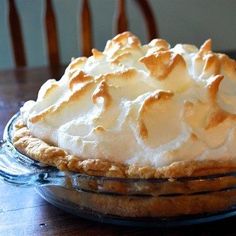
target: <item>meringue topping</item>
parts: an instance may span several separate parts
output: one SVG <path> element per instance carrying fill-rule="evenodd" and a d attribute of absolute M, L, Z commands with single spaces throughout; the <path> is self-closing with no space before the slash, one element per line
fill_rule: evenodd
<path fill-rule="evenodd" d="M 212 52 L 211 45 L 211 40 L 207 40 L 199 50 L 195 45 L 179 44 L 172 48 L 164 39 L 155 39 L 146 45 L 142 45 L 138 38 L 129 32 L 125 32 L 108 41 L 103 52 L 93 49 L 92 56 L 88 58 L 82 57 L 73 59 L 60 80 L 48 80 L 39 90 L 37 101 L 27 101 L 21 109 L 21 116 L 33 135 L 51 144 L 61 147 L 69 153 L 82 159 L 95 158 L 105 159 L 115 162 L 145 166 L 160 167 L 168 165 L 174 162 L 186 160 L 227 159 L 236 158 L 236 62 L 225 55 Z"/>

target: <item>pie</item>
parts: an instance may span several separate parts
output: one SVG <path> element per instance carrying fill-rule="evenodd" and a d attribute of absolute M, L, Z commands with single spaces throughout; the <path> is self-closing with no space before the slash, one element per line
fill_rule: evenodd
<path fill-rule="evenodd" d="M 207 40 L 199 49 L 195 45 L 179 44 L 172 48 L 164 39 L 154 39 L 148 44 L 142 45 L 138 38 L 128 31 L 116 36 L 107 42 L 104 51 L 92 50 L 92 56 L 73 59 L 60 80 L 49 79 L 40 89 L 36 101 L 27 101 L 20 110 L 20 118 L 15 127 L 13 142 L 14 146 L 21 152 L 40 162 L 56 167 L 61 170 L 82 173 L 93 176 L 101 176 L 128 179 L 168 179 L 172 181 L 179 178 L 210 176 L 234 172 L 236 167 L 236 62 L 224 54 L 212 52 L 211 40 Z M 81 203 L 82 194 L 86 194 L 88 203 L 85 207 L 92 206 L 98 211 L 111 214 L 117 209 L 116 214 L 123 216 L 171 216 L 221 211 L 230 208 L 236 201 L 235 190 L 224 192 L 217 192 L 236 183 L 232 176 L 204 182 L 192 182 L 193 188 L 205 189 L 212 187 L 216 193 L 205 196 L 193 195 L 185 195 L 178 198 L 177 202 L 167 198 L 157 197 L 146 200 L 132 200 L 128 197 L 120 199 L 110 196 L 94 195 L 90 193 L 75 194 L 77 201 Z M 125 192 L 125 186 L 121 186 L 119 190 Z M 73 198 L 72 194 L 68 194 L 68 198 Z"/>

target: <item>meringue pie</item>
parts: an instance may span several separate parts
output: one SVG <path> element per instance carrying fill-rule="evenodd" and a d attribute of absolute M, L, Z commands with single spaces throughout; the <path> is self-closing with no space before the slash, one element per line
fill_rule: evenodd
<path fill-rule="evenodd" d="M 96 175 L 149 178 L 187 176 L 222 172 L 236 167 L 236 63 L 226 55 L 212 52 L 211 45 L 211 40 L 207 40 L 199 49 L 195 45 L 179 44 L 172 48 L 164 39 L 154 39 L 148 44 L 142 45 L 137 37 L 129 32 L 125 32 L 108 41 L 103 52 L 93 49 L 90 58 L 80 57 L 72 60 L 61 79 L 57 81 L 53 79 L 48 80 L 40 89 L 36 101 L 27 101 L 20 110 L 20 120 L 16 127 L 13 141 L 16 148 L 35 159 L 47 164 L 56 166 L 60 169 L 87 173 Z"/>
<path fill-rule="evenodd" d="M 56 167 L 61 170 L 82 173 L 92 176 L 103 176 L 124 178 L 149 179 L 165 178 L 171 181 L 180 177 L 197 177 L 236 171 L 236 62 L 226 55 L 212 52 L 211 40 L 207 40 L 199 49 L 195 45 L 179 44 L 172 48 L 164 39 L 155 39 L 143 46 L 138 38 L 129 32 L 125 32 L 108 41 L 103 52 L 93 49 L 92 56 L 73 59 L 60 80 L 49 79 L 40 89 L 36 101 L 27 101 L 20 110 L 20 117 L 15 127 L 12 144 L 21 152 L 38 161 Z M 118 197 L 70 191 L 67 198 L 86 207 L 95 206 L 96 211 L 123 216 L 171 216 L 221 211 L 236 203 L 236 191 L 221 192 L 209 195 L 187 195 L 176 197 L 174 201 L 160 197 L 140 200 L 127 197 Z M 199 182 L 188 183 L 181 188 L 186 190 L 193 189 L 200 192 L 210 186 L 215 190 L 228 187 L 230 183 L 234 184 L 235 180 L 229 177 L 225 180 L 221 178 L 213 181 Z M 127 187 L 120 184 L 109 186 L 124 193 L 128 191 Z M 177 184 L 174 189 L 177 193 L 181 186 Z M 115 211 L 118 203 L 123 206 Z M 163 188 L 168 190 L 168 184 Z"/>
<path fill-rule="evenodd" d="M 142 45 L 137 37 L 129 32 L 125 32 L 108 41 L 103 52 L 93 49 L 90 58 L 80 57 L 72 60 L 61 79 L 57 81 L 53 79 L 48 80 L 40 89 L 36 101 L 27 101 L 20 110 L 20 121 L 16 127 L 13 143 L 22 152 L 41 162 L 56 166 L 60 169 L 110 176 L 147 178 L 189 176 L 214 172 L 219 172 L 236 168 L 236 62 L 224 54 L 214 53 L 211 48 L 211 40 L 207 40 L 199 49 L 195 45 L 179 44 L 172 48 L 164 39 L 155 39 L 146 45 Z"/>

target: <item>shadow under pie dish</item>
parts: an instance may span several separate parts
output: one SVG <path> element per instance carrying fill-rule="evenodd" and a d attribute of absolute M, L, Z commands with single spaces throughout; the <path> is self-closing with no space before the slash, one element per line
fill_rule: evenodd
<path fill-rule="evenodd" d="M 236 157 L 235 104 L 236 66 L 235 61 L 222 54 L 212 52 L 210 39 L 199 49 L 192 45 L 177 45 L 172 49 L 165 40 L 156 39 L 142 46 L 137 37 L 126 31 L 108 42 L 103 52 L 95 50 L 90 58 L 75 58 L 67 68 L 60 81 L 49 80 L 40 89 L 37 100 L 25 102 L 12 132 L 12 142 L 19 152 L 40 162 L 58 168 L 57 173 L 65 173 L 65 184 L 63 188 L 61 184 L 50 187 L 42 187 L 47 194 L 56 196 L 66 202 L 74 204 L 84 209 L 89 209 L 100 214 L 134 218 L 146 217 L 153 218 L 166 218 L 190 216 L 205 214 L 216 214 L 227 211 L 232 213 L 236 201 L 235 178 Z"/>

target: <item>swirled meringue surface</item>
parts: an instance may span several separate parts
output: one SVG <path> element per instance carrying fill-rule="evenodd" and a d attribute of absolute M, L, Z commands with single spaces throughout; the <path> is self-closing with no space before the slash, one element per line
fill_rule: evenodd
<path fill-rule="evenodd" d="M 103 52 L 93 49 L 92 56 L 88 58 L 82 57 L 72 60 L 65 73 L 59 81 L 49 80 L 41 87 L 36 101 L 27 101 L 21 109 L 21 116 L 33 135 L 49 143 L 60 147 L 81 159 L 95 158 L 106 159 L 120 163 L 159 167 L 165 166 L 177 161 L 190 160 L 227 159 L 236 158 L 236 62 L 225 55 L 212 52 L 210 39 L 206 41 L 199 49 L 193 45 L 179 44 L 172 48 L 165 40 L 155 39 L 146 45 L 142 45 L 137 37 L 129 32 L 125 32 L 108 41 Z"/>

